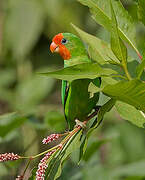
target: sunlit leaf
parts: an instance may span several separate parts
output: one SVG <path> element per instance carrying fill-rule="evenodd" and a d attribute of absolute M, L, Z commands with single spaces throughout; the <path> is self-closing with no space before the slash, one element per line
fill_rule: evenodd
<path fill-rule="evenodd" d="M 88 78 L 93 79 L 97 77 L 106 76 L 108 76 L 112 74 L 116 74 L 116 71 L 109 69 L 105 68 L 101 68 L 98 64 L 94 63 L 83 63 L 81 64 L 76 65 L 69 67 L 68 67 L 55 71 L 43 73 L 40 73 L 41 75 L 55 78 L 63 80 L 66 80 L 71 81 L 77 79 L 81 79 Z"/>
<path fill-rule="evenodd" d="M 144 58 L 141 63 L 141 64 L 138 65 L 136 69 L 137 78 L 139 79 L 141 76 L 145 68 L 145 58 Z"/>
<path fill-rule="evenodd" d="M 116 18 L 112 5 L 112 3 L 110 3 L 111 5 L 112 22 L 111 40 L 111 48 L 114 53 L 119 60 L 124 64 L 125 63 L 126 65 L 127 59 L 127 49 L 124 44 L 120 37 L 119 36 L 118 26 Z"/>
<path fill-rule="evenodd" d="M 111 59 L 117 62 L 118 62 L 117 58 L 116 58 L 111 49 L 108 43 L 94 36 L 83 31 L 76 26 L 74 24 L 73 26 L 83 41 L 88 44 L 89 49 L 88 49 L 90 57 L 94 60 L 98 62 L 100 64 L 104 64 L 109 60 Z"/>
<path fill-rule="evenodd" d="M 121 38 L 131 45 L 137 53 L 138 54 L 140 53 L 136 47 L 135 36 L 136 38 L 135 28 L 134 23 L 131 17 L 126 10 L 125 10 L 120 1 L 112 0 L 114 10 L 117 15 L 117 19 L 119 27 L 119 31 Z M 80 2 L 85 5 L 89 7 L 95 21 L 111 32 L 112 31 L 111 22 L 111 17 L 110 8 L 109 3 L 110 5 L 110 0 L 104 0 L 106 1 L 98 0 L 77 0 Z"/>
<path fill-rule="evenodd" d="M 123 119 L 127 120 L 133 124 L 139 127 L 145 128 L 145 114 L 142 112 L 138 110 L 134 107 L 128 104 L 118 101 L 117 101 L 115 105 L 116 108 L 118 112 Z"/>
<path fill-rule="evenodd" d="M 143 81 L 137 80 L 136 79 L 128 82 L 121 81 L 118 83 L 111 85 L 107 85 L 102 91 L 105 95 L 110 96 L 110 97 L 115 99 L 118 100 L 125 102 L 137 108 L 137 109 L 145 112 L 145 83 L 141 82 Z"/>
<path fill-rule="evenodd" d="M 138 16 L 140 21 L 145 25 L 145 13 L 144 9 L 145 5 L 145 1 L 143 0 L 138 0 Z"/>

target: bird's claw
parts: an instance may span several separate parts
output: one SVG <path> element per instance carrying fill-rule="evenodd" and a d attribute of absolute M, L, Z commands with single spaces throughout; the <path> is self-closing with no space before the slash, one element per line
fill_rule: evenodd
<path fill-rule="evenodd" d="M 85 123 L 80 121 L 77 119 L 75 120 L 76 124 L 75 127 L 76 127 L 80 126 L 83 130 L 84 129 L 86 128 L 86 124 Z"/>

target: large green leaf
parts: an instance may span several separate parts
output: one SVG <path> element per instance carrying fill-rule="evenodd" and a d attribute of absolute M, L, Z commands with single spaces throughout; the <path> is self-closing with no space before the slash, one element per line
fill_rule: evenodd
<path fill-rule="evenodd" d="M 120 1 L 113 0 L 112 2 L 115 13 L 117 15 L 117 19 L 119 27 L 119 31 L 121 38 L 131 45 L 137 53 L 138 54 L 140 53 L 136 47 L 136 44 L 135 39 L 136 35 L 134 23 L 131 17 L 126 10 L 125 10 Z M 98 0 L 77 0 L 80 2 L 85 5 L 89 7 L 95 21 L 111 32 L 112 31 L 111 20 L 110 5 L 109 7 L 110 1 L 111 0 L 104 0 L 106 1 Z"/>
<path fill-rule="evenodd" d="M 22 83 L 19 83 L 16 89 L 16 93 L 15 96 L 16 100 L 13 102 L 12 102 L 16 108 L 17 109 L 25 111 L 27 113 L 32 111 L 36 105 L 50 93 L 53 87 L 54 83 L 54 79 L 49 79 L 36 76 L 38 75 L 34 75 L 30 77 L 30 78 L 23 81 L 20 82 Z"/>
<path fill-rule="evenodd" d="M 102 145 L 106 143 L 107 141 L 107 139 L 102 139 L 100 140 L 99 139 L 95 140 L 95 141 L 90 144 L 92 145 L 88 145 L 87 150 L 86 149 L 85 153 L 83 157 L 83 160 L 88 161 L 95 153 L 100 147 Z"/>
<path fill-rule="evenodd" d="M 125 165 L 124 165 L 113 170 L 112 173 L 112 177 L 125 176 L 145 176 L 145 172 L 144 170 L 145 164 L 145 160 L 143 160 L 139 162 L 135 162 Z"/>
<path fill-rule="evenodd" d="M 64 80 L 73 81 L 71 80 L 80 79 L 88 78 L 93 79 L 97 77 L 106 76 L 108 76 L 112 74 L 116 74 L 116 71 L 115 71 L 111 69 L 105 68 L 101 68 L 98 64 L 94 63 L 83 63 L 81 64 L 76 65 L 69 67 L 68 67 L 58 70 L 50 72 L 43 73 L 39 73 L 42 75 L 59 79 Z"/>
<path fill-rule="evenodd" d="M 145 115 L 143 114 L 144 113 L 138 110 L 134 107 L 128 104 L 118 101 L 117 101 L 115 105 L 116 108 L 118 112 L 123 119 L 127 120 L 133 124 L 139 127 L 145 128 Z"/>
<path fill-rule="evenodd" d="M 124 44 L 120 37 L 119 36 L 118 26 L 116 18 L 112 5 L 112 3 L 110 3 L 111 5 L 112 22 L 111 40 L 111 48 L 114 53 L 119 60 L 120 61 L 121 61 L 123 65 L 125 63 L 126 65 L 127 59 L 127 49 Z"/>
<path fill-rule="evenodd" d="M 82 130 L 81 130 L 78 132 L 69 139 L 64 146 L 62 150 L 56 152 L 51 158 L 48 165 L 47 174 L 46 179 L 49 180 L 55 180 L 61 175 L 62 167 L 63 164 L 67 157 L 80 146 L 80 138 L 82 134 Z"/>
<path fill-rule="evenodd" d="M 111 110 L 115 104 L 116 101 L 113 99 L 111 99 L 102 106 L 101 107 L 99 110 L 98 114 L 98 118 L 97 119 L 99 124 L 101 122 L 105 114 Z"/>
<path fill-rule="evenodd" d="M 108 100 L 105 104 L 101 106 L 98 112 L 97 118 L 97 122 L 95 118 L 95 120 L 92 125 L 88 131 L 86 136 L 85 136 L 83 140 L 80 148 L 80 153 L 79 160 L 80 162 L 85 153 L 87 148 L 88 140 L 88 139 L 94 130 L 99 126 L 103 119 L 105 114 L 111 110 L 115 104 L 116 101 L 113 99 L 109 99 L 111 100 Z M 96 148 L 97 147 L 106 142 L 102 140 L 102 141 L 97 142 L 99 143 L 95 143 Z M 89 157 L 92 155 L 86 155 L 89 156 L 87 159 L 85 156 L 85 160 L 89 159 Z M 93 150 L 92 152 L 94 152 Z"/>
<path fill-rule="evenodd" d="M 78 148 L 80 147 L 80 145 L 81 141 L 80 141 L 82 134 L 82 130 L 81 130 L 75 135 L 76 136 L 69 140 L 69 141 L 66 145 L 63 151 L 62 150 L 62 154 L 64 150 L 64 154 L 62 158 L 61 157 L 61 162 L 57 172 L 55 176 L 55 180 L 61 175 L 61 172 L 62 166 L 67 157 Z"/>
<path fill-rule="evenodd" d="M 3 137 L 4 137 L 13 130 L 21 126 L 27 119 L 27 118 L 21 116 L 16 113 L 8 113 L 10 114 L 1 115 L 0 118 L 0 136 Z"/>
<path fill-rule="evenodd" d="M 137 109 L 142 111 L 145 112 L 145 83 L 142 82 L 142 81 L 134 79 L 128 82 L 121 81 L 118 83 L 111 85 L 106 85 L 102 91 L 105 95 L 109 96 L 116 99 L 127 103 L 137 108 Z"/>
<path fill-rule="evenodd" d="M 84 42 L 87 43 L 87 44 L 89 48 L 89 54 L 91 58 L 101 64 L 105 64 L 108 60 L 112 59 L 116 61 L 117 62 L 118 62 L 117 58 L 116 58 L 111 49 L 108 43 L 98 38 L 83 31 L 76 26 L 74 25 L 72 25 L 79 35 Z"/>
<path fill-rule="evenodd" d="M 98 112 L 97 117 L 97 122 L 94 121 L 93 125 L 92 126 L 89 130 L 87 134 L 87 138 L 89 138 L 91 134 L 94 130 L 96 128 L 99 126 L 103 119 L 105 114 L 111 110 L 115 104 L 116 100 L 112 99 L 110 99 L 110 100 L 105 103 L 105 104 L 101 106 Z"/>
<path fill-rule="evenodd" d="M 145 5 L 145 1 L 143 0 L 138 0 L 138 16 L 140 21 L 145 25 L 145 13 L 144 9 Z"/>
<path fill-rule="evenodd" d="M 30 0 L 32 1 L 26 0 L 16 0 L 8 3 L 9 11 L 9 12 L 5 18 L 4 35 L 4 44 L 7 49 L 11 49 L 15 57 L 19 58 L 20 56 L 22 57 L 28 54 L 33 47 L 39 37 L 40 34 L 43 26 L 43 14 L 44 12 L 42 8 L 41 4 L 42 3 L 37 0 Z"/>
<path fill-rule="evenodd" d="M 137 78 L 139 79 L 141 76 L 145 68 L 145 57 L 144 57 L 141 63 L 141 64 L 138 65 L 136 69 Z"/>

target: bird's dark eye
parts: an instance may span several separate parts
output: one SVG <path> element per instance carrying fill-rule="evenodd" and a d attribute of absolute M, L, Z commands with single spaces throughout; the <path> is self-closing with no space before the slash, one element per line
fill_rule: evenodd
<path fill-rule="evenodd" d="M 66 44 L 67 42 L 67 41 L 64 37 L 61 42 L 62 44 Z"/>

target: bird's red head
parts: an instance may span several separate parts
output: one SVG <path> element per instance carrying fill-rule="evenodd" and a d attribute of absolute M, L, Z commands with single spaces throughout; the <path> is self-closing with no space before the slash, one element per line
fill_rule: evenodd
<path fill-rule="evenodd" d="M 50 49 L 52 53 L 55 52 L 60 54 L 64 60 L 67 60 L 71 58 L 71 55 L 68 49 L 66 48 L 65 43 L 66 39 L 64 39 L 63 33 L 60 33 L 55 36 L 54 37 L 52 40 L 52 42 L 50 46 Z"/>

